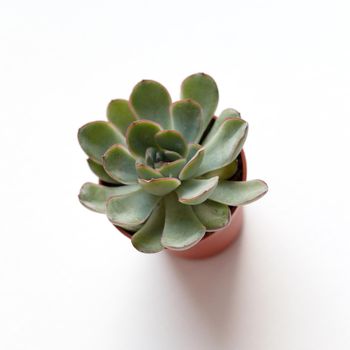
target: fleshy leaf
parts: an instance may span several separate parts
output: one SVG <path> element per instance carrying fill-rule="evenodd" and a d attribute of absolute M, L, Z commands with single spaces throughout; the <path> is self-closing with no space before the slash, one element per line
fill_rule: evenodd
<path fill-rule="evenodd" d="M 205 145 L 212 137 L 225 120 L 233 118 L 240 118 L 240 113 L 236 110 L 232 108 L 228 108 L 228 109 L 223 110 L 221 114 L 219 116 L 215 121 L 210 131 L 204 140 L 203 145 Z"/>
<path fill-rule="evenodd" d="M 183 181 L 181 185 L 177 190 L 178 197 L 180 202 L 187 205 L 195 205 L 199 204 L 203 202 L 212 194 L 216 187 L 218 183 L 218 176 L 210 179 L 194 179 Z"/>
<path fill-rule="evenodd" d="M 107 216 L 111 222 L 117 225 L 126 226 L 133 226 L 141 224 L 146 221 L 149 216 L 161 198 L 150 194 L 146 192 L 142 189 L 138 189 L 140 190 L 128 194 L 122 195 L 114 196 L 108 200 L 107 205 Z"/>
<path fill-rule="evenodd" d="M 171 162 L 182 158 L 182 156 L 178 153 L 174 151 L 165 150 L 164 153 L 165 157 L 168 162 Z"/>
<path fill-rule="evenodd" d="M 119 182 L 110 177 L 105 170 L 102 165 L 101 165 L 89 158 L 87 160 L 89 167 L 94 174 L 101 180 L 108 183 L 113 184 L 118 184 Z"/>
<path fill-rule="evenodd" d="M 202 109 L 200 105 L 196 102 L 190 99 L 178 101 L 172 104 L 171 109 L 171 113 L 174 130 L 175 129 L 180 132 L 187 141 L 188 142 L 194 142 L 199 139 L 203 121 Z"/>
<path fill-rule="evenodd" d="M 165 150 L 172 151 L 177 153 L 183 156 L 186 156 L 187 152 L 187 144 L 185 140 L 181 134 L 178 131 L 174 130 L 162 130 L 164 131 L 160 131 L 155 135 L 155 139 L 159 147 Z"/>
<path fill-rule="evenodd" d="M 197 174 L 198 176 L 223 167 L 229 164 L 238 157 L 248 133 L 248 125 L 243 119 L 232 118 L 234 119 L 227 119 L 219 128 L 215 134 L 205 146 L 204 145 L 205 151 L 204 156 L 200 167 Z"/>
<path fill-rule="evenodd" d="M 201 222 L 206 228 L 207 231 L 214 231 L 224 227 L 229 223 L 231 217 L 231 213 L 230 209 L 227 205 L 215 202 L 210 200 L 206 200 L 206 201 L 198 205 L 192 207 L 195 213 Z"/>
<path fill-rule="evenodd" d="M 236 172 L 238 168 L 238 159 L 234 160 L 234 161 L 222 168 L 217 169 L 209 172 L 201 176 L 201 178 L 210 178 L 215 176 L 219 176 L 219 180 L 226 180 L 231 178 Z"/>
<path fill-rule="evenodd" d="M 126 139 L 127 141 L 128 147 L 131 153 L 138 157 L 145 157 L 146 151 L 147 149 L 157 147 L 155 139 L 155 135 L 161 130 L 161 127 L 157 124 L 151 121 L 147 120 L 139 120 L 141 121 L 136 121 L 132 123 L 129 127 L 127 131 Z"/>
<path fill-rule="evenodd" d="M 147 180 L 141 179 L 139 179 L 139 183 L 143 189 L 145 191 L 152 194 L 153 195 L 159 196 L 163 196 L 171 192 L 180 186 L 181 182 L 177 179 L 168 177 L 169 178 L 159 178 Z"/>
<path fill-rule="evenodd" d="M 134 192 L 141 189 L 139 185 L 121 186 L 112 187 L 100 185 L 88 182 L 81 187 L 79 195 L 79 199 L 82 204 L 89 209 L 99 213 L 106 213 L 106 204 L 108 199 L 116 195 L 121 195 Z"/>
<path fill-rule="evenodd" d="M 165 222 L 161 242 L 164 247 L 175 250 L 184 250 L 193 246 L 201 240 L 205 234 L 205 228 L 194 213 L 192 207 L 178 202 L 176 195 L 173 193 L 165 197 Z"/>
<path fill-rule="evenodd" d="M 188 150 L 187 159 L 188 160 L 192 159 L 195 154 L 196 154 L 198 150 L 199 150 L 204 146 L 202 146 L 199 144 L 194 143 L 190 143 L 188 146 Z"/>
<path fill-rule="evenodd" d="M 138 162 L 137 164 L 136 162 L 136 171 L 139 178 L 142 179 L 148 180 L 158 178 L 162 178 L 163 176 L 158 170 L 154 169 L 151 167 L 142 163 Z"/>
<path fill-rule="evenodd" d="M 85 153 L 92 159 L 97 163 L 102 164 L 102 157 L 109 147 L 115 144 L 125 144 L 125 138 L 120 132 L 112 123 L 104 121 L 96 121 L 87 124 L 81 127 L 78 132 L 78 139 L 81 146 Z"/>
<path fill-rule="evenodd" d="M 178 177 L 179 173 L 186 163 L 186 160 L 182 158 L 171 162 L 167 162 L 165 163 L 160 167 L 158 169 L 164 176 L 169 177 Z"/>
<path fill-rule="evenodd" d="M 163 231 L 164 225 L 165 215 L 165 211 L 164 204 L 161 202 L 159 206 L 154 210 L 149 218 L 143 226 L 133 235 L 131 240 L 134 247 L 138 250 L 144 253 L 154 253 L 159 252 L 164 249 L 161 243 L 161 239 Z"/>
<path fill-rule="evenodd" d="M 165 129 L 170 129 L 171 127 L 170 112 L 171 98 L 168 92 L 164 86 L 159 83 L 155 81 L 149 80 L 143 80 L 134 87 L 130 97 L 130 101 L 137 115 L 141 119 L 146 119 L 151 120 L 161 125 Z"/>
<path fill-rule="evenodd" d="M 132 109 L 129 101 L 122 99 L 115 99 L 117 100 L 112 100 L 109 104 L 107 108 L 107 119 L 117 127 L 121 132 L 121 133 L 125 135 L 127 129 L 130 124 L 137 119 L 135 114 Z"/>
<path fill-rule="evenodd" d="M 214 192 L 213 192 L 209 198 L 214 201 L 218 202 L 232 206 L 237 206 L 247 204 L 252 202 L 260 198 L 268 191 L 268 187 L 266 183 L 261 180 L 252 180 L 248 181 L 220 181 Z"/>
<path fill-rule="evenodd" d="M 137 183 L 137 175 L 135 165 L 135 160 L 126 147 L 122 145 L 114 145 L 109 148 L 103 157 L 103 165 L 108 174 L 114 179 L 122 183 L 126 184 L 130 184 Z"/>
<path fill-rule="evenodd" d="M 193 100 L 199 103 L 202 108 L 203 113 L 203 117 L 202 132 L 206 129 L 215 112 L 218 103 L 219 95 L 217 86 L 214 80 L 210 76 L 203 73 L 198 73 L 190 76 L 185 79 L 182 84 L 181 89 L 181 94 L 182 98 L 188 98 Z"/>
<path fill-rule="evenodd" d="M 181 171 L 178 177 L 182 180 L 186 180 L 191 178 L 195 176 L 200 166 L 204 156 L 205 149 L 203 148 L 198 150 L 195 154 L 187 163 Z"/>

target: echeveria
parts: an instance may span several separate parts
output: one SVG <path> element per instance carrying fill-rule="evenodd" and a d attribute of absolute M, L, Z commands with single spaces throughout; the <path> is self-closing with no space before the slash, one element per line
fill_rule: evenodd
<path fill-rule="evenodd" d="M 213 119 L 219 97 L 217 85 L 211 77 L 202 73 L 186 77 L 181 87 L 181 100 L 173 102 L 167 90 L 156 81 L 144 80 L 135 85 L 129 100 L 117 99 L 110 102 L 107 109 L 107 121 L 97 121 L 89 123 L 79 129 L 78 138 L 82 148 L 88 156 L 89 167 L 100 179 L 101 184 L 85 183 L 81 189 L 79 196 L 81 203 L 88 208 L 99 213 L 105 213 L 112 223 L 131 232 L 133 246 L 140 251 L 150 253 L 158 252 L 165 248 L 177 250 L 188 249 L 200 241 L 208 231 L 214 231 L 224 227 L 229 223 L 231 212 L 229 206 L 240 206 L 251 202 L 263 196 L 267 190 L 267 186 L 262 180 L 240 181 L 232 180 L 238 168 L 238 158 L 246 138 L 248 130 L 248 125 L 236 110 L 230 108 L 223 111 L 217 119 Z"/>

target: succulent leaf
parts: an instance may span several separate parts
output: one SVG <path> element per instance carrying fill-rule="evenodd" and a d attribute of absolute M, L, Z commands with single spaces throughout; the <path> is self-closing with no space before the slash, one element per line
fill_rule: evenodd
<path fill-rule="evenodd" d="M 216 187 L 218 183 L 218 176 L 210 179 L 194 179 L 183 181 L 181 185 L 177 190 L 178 198 L 181 203 L 188 205 L 196 205 L 201 203 L 205 201 L 212 194 Z"/>
<path fill-rule="evenodd" d="M 186 159 L 181 158 L 181 159 L 176 160 L 171 162 L 167 162 L 165 163 L 160 167 L 158 169 L 162 174 L 163 176 L 170 177 L 178 177 L 179 174 L 182 169 L 186 163 Z"/>
<path fill-rule="evenodd" d="M 119 182 L 110 177 L 105 170 L 102 165 L 101 165 L 89 158 L 87 160 L 90 170 L 101 180 L 108 183 L 113 184 L 119 184 Z"/>
<path fill-rule="evenodd" d="M 171 109 L 171 115 L 174 129 L 180 132 L 187 141 L 188 142 L 196 142 L 199 138 L 202 127 L 203 121 L 202 109 L 200 105 L 196 102 L 189 99 L 178 101 L 172 104 Z"/>
<path fill-rule="evenodd" d="M 139 179 L 149 180 L 152 179 L 158 178 L 162 178 L 163 176 L 159 170 L 154 169 L 151 167 L 140 162 L 137 162 L 136 165 L 136 171 Z"/>
<path fill-rule="evenodd" d="M 143 189 L 145 191 L 153 195 L 158 196 L 164 196 L 169 193 L 173 191 L 180 186 L 181 182 L 181 181 L 175 178 L 172 178 L 169 177 L 165 178 L 157 178 L 148 180 L 140 179 L 139 178 L 139 183 Z"/>
<path fill-rule="evenodd" d="M 183 156 L 186 156 L 187 152 L 187 144 L 185 140 L 181 134 L 178 131 L 174 130 L 162 130 L 164 131 L 160 131 L 155 135 L 155 139 L 159 147 L 163 149 L 164 150 L 175 152 Z"/>
<path fill-rule="evenodd" d="M 219 176 L 219 180 L 226 180 L 231 178 L 236 172 L 238 168 L 238 161 L 236 158 L 234 161 L 227 165 L 221 168 L 214 170 L 202 175 L 201 178 L 210 178 L 215 176 Z"/>
<path fill-rule="evenodd" d="M 150 148 L 158 148 L 155 139 L 155 135 L 162 129 L 159 125 L 151 121 L 147 120 L 140 120 L 132 123 L 129 127 L 127 131 L 126 138 L 129 150 L 133 154 L 138 157 L 145 157 L 146 151 Z"/>
<path fill-rule="evenodd" d="M 229 223 L 231 217 L 231 213 L 230 209 L 227 205 L 215 202 L 210 200 L 206 200 L 206 201 L 198 205 L 193 206 L 193 210 L 201 222 L 206 228 L 207 231 L 214 231 L 224 227 Z"/>
<path fill-rule="evenodd" d="M 161 240 L 162 245 L 167 248 L 175 250 L 182 250 L 190 248 L 201 240 L 205 234 L 205 228 L 194 213 L 192 208 L 179 202 L 175 194 L 172 193 L 165 197 L 165 223 Z"/>
<path fill-rule="evenodd" d="M 144 253 L 155 253 L 159 252 L 164 249 L 161 243 L 161 239 L 163 231 L 165 218 L 165 211 L 164 204 L 161 202 L 154 210 L 149 218 L 143 226 L 133 235 L 131 240 L 134 247 L 138 250 Z"/>
<path fill-rule="evenodd" d="M 189 160 L 193 158 L 193 157 L 197 152 L 199 150 L 204 147 L 199 144 L 194 143 L 190 143 L 188 146 L 188 153 L 186 158 L 188 159 L 186 160 Z"/>
<path fill-rule="evenodd" d="M 145 222 L 161 198 L 145 192 L 141 187 L 138 190 L 128 194 L 114 196 L 108 200 L 107 205 L 107 216 L 112 223 L 121 226 L 125 225 L 129 226 L 133 226 L 141 224 Z"/>
<path fill-rule="evenodd" d="M 149 80 L 143 80 L 134 87 L 130 97 L 130 101 L 137 115 L 141 119 L 146 119 L 151 120 L 161 125 L 165 129 L 171 129 L 170 108 L 171 102 L 171 98 L 168 92 L 164 86 L 159 83 L 155 81 Z"/>
<path fill-rule="evenodd" d="M 80 128 L 78 132 L 78 139 L 81 146 L 84 151 L 91 159 L 100 164 L 102 164 L 102 157 L 109 147 L 115 144 L 125 144 L 125 138 L 120 132 L 112 123 L 104 121 L 96 121 L 87 124 Z"/>
<path fill-rule="evenodd" d="M 239 118 L 241 117 L 239 112 L 236 110 L 232 108 L 228 108 L 228 109 L 223 110 L 221 114 L 219 116 L 215 121 L 208 134 L 205 138 L 203 142 L 204 145 L 209 141 L 219 128 L 225 120 L 233 118 Z"/>
<path fill-rule="evenodd" d="M 135 165 L 135 160 L 128 150 L 125 146 L 118 144 L 120 145 L 114 145 L 109 148 L 103 157 L 103 165 L 107 173 L 114 179 L 124 184 L 130 184 L 137 183 L 138 176 L 137 175 Z"/>
<path fill-rule="evenodd" d="M 205 151 L 203 160 L 197 174 L 198 176 L 223 167 L 231 163 L 239 154 L 242 148 L 248 132 L 248 124 L 241 119 L 234 118 L 232 119 L 227 119 L 218 129 L 216 133 L 212 138 L 205 146 Z"/>
<path fill-rule="evenodd" d="M 194 155 L 187 163 L 180 172 L 179 177 L 180 180 L 186 180 L 191 178 L 195 176 L 198 171 L 199 168 L 203 159 L 205 150 L 204 148 L 200 148 Z"/>
<path fill-rule="evenodd" d="M 181 96 L 185 99 L 189 98 L 199 103 L 202 108 L 203 112 L 203 117 L 202 132 L 206 129 L 215 112 L 218 103 L 219 95 L 217 86 L 214 80 L 210 76 L 203 73 L 198 73 L 190 76 L 185 79 L 182 84 L 181 89 Z"/>
<path fill-rule="evenodd" d="M 107 119 L 117 127 L 121 132 L 124 136 L 128 127 L 131 123 L 137 119 L 135 114 L 131 107 L 129 101 L 122 99 L 115 99 L 110 102 L 107 108 Z"/>
<path fill-rule="evenodd" d="M 170 162 L 175 161 L 182 158 L 182 156 L 178 153 L 174 151 L 165 150 L 164 153 L 164 154 L 166 161 Z"/>
<path fill-rule="evenodd" d="M 86 207 L 91 210 L 100 213 L 106 213 L 106 204 L 108 199 L 116 195 L 121 195 L 134 192 L 141 189 L 139 185 L 109 187 L 88 182 L 83 185 L 80 190 L 79 197 L 80 202 Z"/>
<path fill-rule="evenodd" d="M 209 198 L 214 201 L 232 206 L 237 206 L 247 204 L 252 202 L 260 198 L 267 192 L 268 188 L 267 184 L 261 180 L 252 180 L 248 181 L 220 181 L 216 188 Z"/>

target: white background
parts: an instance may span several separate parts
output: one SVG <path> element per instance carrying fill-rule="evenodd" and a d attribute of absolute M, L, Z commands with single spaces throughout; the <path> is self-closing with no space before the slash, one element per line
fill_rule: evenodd
<path fill-rule="evenodd" d="M 0 348 L 6 350 L 146 349 L 257 350 L 350 350 L 350 173 L 349 169 L 350 133 L 350 4 L 348 0 L 236 1 L 28 1 L 0 1 L 0 146 L 1 153 L 0 170 Z M 128 97 L 134 84 L 144 78 L 159 80 L 178 98 L 179 84 L 187 75 L 203 71 L 215 77 L 220 89 L 219 111 L 228 107 L 237 108 L 250 124 L 250 133 L 245 148 L 248 159 L 248 177 L 266 179 L 271 189 L 263 199 L 246 207 L 244 232 L 239 242 L 217 257 L 203 261 L 186 261 L 170 257 L 163 253 L 149 256 L 138 253 L 104 216 L 90 212 L 78 203 L 77 194 L 83 182 L 94 181 L 76 139 L 77 128 L 88 121 L 105 118 L 105 108 L 111 98 Z"/>

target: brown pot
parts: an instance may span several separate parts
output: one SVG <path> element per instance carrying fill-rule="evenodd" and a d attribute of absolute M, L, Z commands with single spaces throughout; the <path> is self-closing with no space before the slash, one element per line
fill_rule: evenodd
<path fill-rule="evenodd" d="M 231 207 L 231 220 L 227 226 L 219 230 L 212 232 L 208 232 L 200 242 L 194 246 L 186 250 L 180 251 L 176 250 L 165 249 L 169 254 L 183 258 L 192 259 L 200 259 L 209 257 L 217 254 L 221 252 L 237 239 L 240 233 L 243 222 L 243 207 Z M 247 168 L 245 155 L 243 149 L 239 156 L 240 162 L 239 162 L 241 170 L 241 179 L 239 180 L 245 181 L 247 176 Z M 132 235 L 127 231 L 117 226 L 118 230 L 130 239 Z"/>

